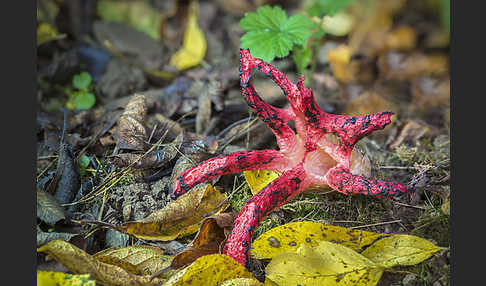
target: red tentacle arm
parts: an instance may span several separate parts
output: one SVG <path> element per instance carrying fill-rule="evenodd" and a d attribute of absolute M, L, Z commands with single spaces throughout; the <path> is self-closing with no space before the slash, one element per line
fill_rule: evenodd
<path fill-rule="evenodd" d="M 257 150 L 259 151 L 241 152 L 237 152 L 212 158 L 203 162 L 196 166 L 185 170 L 177 179 L 175 183 L 170 198 L 175 199 L 197 185 L 201 183 L 222 175 L 238 173 L 247 170 L 251 170 L 268 169 L 283 172 L 289 165 L 289 160 L 282 155 L 279 151 L 273 150 Z"/>
<path fill-rule="evenodd" d="M 302 164 L 299 165 L 290 170 L 285 172 L 255 195 L 246 203 L 235 220 L 233 229 L 227 241 L 223 252 L 234 259 L 241 264 L 247 266 L 249 261 L 249 251 L 254 230 L 258 227 L 259 224 L 268 214 L 282 205 L 310 186 L 310 182 L 301 178 L 305 178 L 305 171 Z"/>
<path fill-rule="evenodd" d="M 262 72 L 272 79 L 282 90 L 284 94 L 289 101 L 291 105 L 297 106 L 299 99 L 300 94 L 298 89 L 296 85 L 291 82 L 283 73 L 274 67 L 270 64 L 263 61 L 264 60 L 258 59 L 253 57 L 248 50 L 240 50 L 240 83 L 241 87 L 246 87 L 250 83 L 251 77 L 251 70 L 254 68 L 258 68 Z"/>
<path fill-rule="evenodd" d="M 396 183 L 388 181 L 371 179 L 362 176 L 354 175 L 341 166 L 337 166 L 328 171 L 325 177 L 329 186 L 338 191 L 345 194 L 361 194 L 379 197 L 383 195 L 386 196 L 396 196 L 410 191 L 406 186 Z"/>
<path fill-rule="evenodd" d="M 340 149 L 344 152 L 350 153 L 357 141 L 376 130 L 382 129 L 391 122 L 392 112 L 383 112 L 361 116 L 348 116 L 342 115 L 322 114 L 325 112 L 321 112 L 321 117 L 319 127 L 329 133 L 332 133 L 340 137 Z"/>

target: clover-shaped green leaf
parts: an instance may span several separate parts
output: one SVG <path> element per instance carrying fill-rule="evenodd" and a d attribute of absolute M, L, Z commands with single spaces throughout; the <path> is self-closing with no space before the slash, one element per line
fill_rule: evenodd
<path fill-rule="evenodd" d="M 256 13 L 248 13 L 241 19 L 240 24 L 243 30 L 249 31 L 241 37 L 241 48 L 249 49 L 252 55 L 265 61 L 270 61 L 277 57 L 283 57 L 287 56 L 294 45 L 305 45 L 310 35 L 310 29 L 313 25 L 306 16 L 299 14 L 288 17 L 283 9 L 277 6 L 271 7 L 267 5 L 258 8 Z"/>
<path fill-rule="evenodd" d="M 74 76 L 73 79 L 73 86 L 80 90 L 86 90 L 89 86 L 91 83 L 91 79 L 92 81 L 90 74 L 86 72 L 81 72 L 81 73 Z"/>

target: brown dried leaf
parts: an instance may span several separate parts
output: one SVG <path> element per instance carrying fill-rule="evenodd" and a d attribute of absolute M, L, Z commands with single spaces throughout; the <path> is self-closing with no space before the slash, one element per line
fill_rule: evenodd
<path fill-rule="evenodd" d="M 411 80 L 414 78 L 421 76 L 441 76 L 447 74 L 449 71 L 449 59 L 447 55 L 440 53 L 430 54 L 426 54 L 415 52 L 408 54 L 391 51 L 381 54 L 378 59 L 378 66 L 380 71 L 380 75 L 385 80 Z"/>
<path fill-rule="evenodd" d="M 356 97 L 351 99 L 348 103 L 344 112 L 344 114 L 348 115 L 352 115 L 356 116 L 385 111 L 391 111 L 396 114 L 399 110 L 398 105 L 374 92 L 367 91 Z"/>
<path fill-rule="evenodd" d="M 395 150 L 398 146 L 404 142 L 409 141 L 414 142 L 425 136 L 432 136 L 436 131 L 426 124 L 415 120 L 406 120 L 397 127 L 397 131 L 395 135 L 389 139 L 388 140 L 387 148 L 390 150 Z"/>
<path fill-rule="evenodd" d="M 425 112 L 433 108 L 446 108 L 450 106 L 450 76 L 446 76 L 441 78 L 423 77 L 417 78 L 412 81 L 412 102 L 410 106 L 412 111 L 420 111 Z"/>
<path fill-rule="evenodd" d="M 199 230 L 195 238 L 183 251 L 176 255 L 172 261 L 171 266 L 172 269 L 178 269 L 184 266 L 186 266 L 193 262 L 198 258 L 205 255 L 221 253 L 220 252 L 221 247 L 226 238 L 226 229 L 223 225 L 227 225 L 229 220 L 231 225 L 232 225 L 234 217 L 232 213 L 224 213 L 216 216 L 207 218 L 203 221 Z"/>
<path fill-rule="evenodd" d="M 61 221 L 59 220 L 65 219 L 65 215 L 64 210 L 59 203 L 53 196 L 46 192 L 41 190 L 37 190 L 37 217 L 46 223 L 50 226 L 54 226 L 56 222 Z"/>
<path fill-rule="evenodd" d="M 101 262 L 118 266 L 133 274 L 140 275 L 151 275 L 159 270 L 168 266 L 172 260 L 172 256 L 164 255 L 164 251 L 156 247 L 148 245 L 138 245 L 119 248 L 109 248 L 92 255 Z"/>
<path fill-rule="evenodd" d="M 38 226 L 37 233 L 37 237 L 36 239 L 37 243 L 37 247 L 39 247 L 51 241 L 56 240 L 60 240 L 69 241 L 73 238 L 79 235 L 75 233 L 54 232 L 42 232 Z"/>
<path fill-rule="evenodd" d="M 136 275 L 129 272 L 120 267 L 113 265 L 101 262 L 91 255 L 71 244 L 61 240 L 55 240 L 37 249 L 37 252 L 44 252 L 67 268 L 72 272 L 76 274 L 84 274 L 88 273 L 99 283 L 105 285 L 116 285 L 120 286 L 131 285 L 161 285 L 164 281 L 161 279 L 156 278 L 151 280 L 149 275 Z"/>
<path fill-rule="evenodd" d="M 211 99 L 210 94 L 208 89 L 209 87 L 203 84 L 201 88 L 202 89 L 198 97 L 198 108 L 196 116 L 196 122 L 195 126 L 197 134 L 202 134 L 206 131 L 209 126 L 210 121 L 211 117 Z M 197 85 L 198 84 L 193 84 L 193 87 Z"/>
<path fill-rule="evenodd" d="M 81 182 L 78 165 L 70 145 L 61 142 L 59 149 L 59 155 L 56 173 L 55 177 L 49 187 L 48 186 L 49 190 L 55 189 L 55 197 L 60 204 L 64 204 L 72 202 L 72 201 L 79 190 L 81 186 Z"/>
<path fill-rule="evenodd" d="M 414 49 L 416 46 L 417 40 L 417 36 L 415 31 L 412 27 L 403 25 L 405 26 L 400 26 L 395 28 L 386 35 L 385 42 L 386 49 L 389 50 L 406 51 Z"/>
<path fill-rule="evenodd" d="M 131 234 L 139 238 L 153 240 L 167 241 L 197 232 L 201 221 L 208 215 L 214 213 L 216 214 L 226 209 L 229 204 L 224 195 L 220 193 L 219 188 L 214 188 L 209 184 L 203 184 L 180 197 L 179 199 L 172 201 L 162 209 L 158 210 L 147 217 L 143 220 L 125 223 L 117 227 L 118 230 Z"/>
<path fill-rule="evenodd" d="M 115 137 L 116 137 L 117 145 L 120 149 L 137 150 L 141 151 L 145 149 L 145 143 L 148 137 L 146 129 L 144 125 L 147 113 L 147 107 L 144 95 L 135 94 L 130 99 L 123 113 L 118 120 L 118 128 Z"/>

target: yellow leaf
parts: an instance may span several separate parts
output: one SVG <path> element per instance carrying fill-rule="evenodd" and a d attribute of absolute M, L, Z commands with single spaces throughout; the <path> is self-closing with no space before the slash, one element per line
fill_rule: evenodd
<path fill-rule="evenodd" d="M 200 257 L 190 265 L 182 270 L 177 274 L 171 277 L 163 286 L 196 285 L 220 285 L 224 281 L 236 278 L 252 278 L 252 274 L 244 267 L 233 259 L 228 256 L 219 254 L 213 254 Z"/>
<path fill-rule="evenodd" d="M 128 222 L 116 227 L 119 230 L 143 239 L 166 241 L 192 234 L 198 231 L 200 223 L 209 215 L 217 214 L 225 210 L 229 204 L 224 195 L 220 193 L 219 188 L 214 188 L 209 184 L 203 184 L 180 197 L 179 199 L 172 201 L 163 208 L 153 213 L 140 221 Z"/>
<path fill-rule="evenodd" d="M 223 282 L 222 286 L 263 286 L 263 283 L 262 283 L 257 280 L 253 278 L 233 278 L 235 279 L 227 280 L 224 282 Z"/>
<path fill-rule="evenodd" d="M 325 224 L 317 222 L 306 221 L 289 223 L 272 229 L 259 236 L 252 244 L 251 254 L 258 259 L 265 259 L 272 258 L 279 254 L 287 252 L 295 252 L 300 245 L 307 245 L 315 248 L 321 241 L 328 241 L 348 247 L 354 250 L 358 250 L 374 242 L 379 238 L 387 235 L 370 232 Z"/>
<path fill-rule="evenodd" d="M 170 63 L 171 66 L 175 66 L 178 70 L 182 70 L 198 65 L 204 57 L 206 52 L 206 40 L 203 31 L 199 27 L 197 22 L 198 20 L 198 13 L 199 7 L 197 1 L 191 1 L 189 8 L 189 12 L 186 29 L 184 34 L 183 47 L 171 56 Z"/>
<path fill-rule="evenodd" d="M 77 275 L 64 273 L 62 272 L 57 272 L 43 271 L 37 270 L 37 286 L 49 286 L 53 285 L 64 286 L 94 286 L 96 285 L 95 281 L 90 279 L 90 275 L 88 274 Z"/>
<path fill-rule="evenodd" d="M 170 265 L 172 261 L 172 256 L 164 255 L 164 251 L 157 247 L 146 245 L 136 245 L 138 246 L 133 246 L 118 248 L 109 248 L 92 255 L 101 262 L 118 266 L 134 274 L 141 275 L 151 275 L 157 272 L 157 271 Z"/>
<path fill-rule="evenodd" d="M 61 240 L 54 240 L 37 249 L 37 252 L 44 252 L 66 267 L 70 271 L 76 274 L 84 274 L 89 273 L 94 280 L 101 284 L 106 286 L 113 285 L 123 286 L 127 285 L 161 285 L 164 280 L 156 278 L 151 280 L 149 275 L 136 275 L 129 272 L 120 267 L 113 265 L 101 262 L 91 255 L 71 244 Z"/>
<path fill-rule="evenodd" d="M 335 48 L 328 51 L 327 54 L 328 59 L 331 64 L 347 64 L 350 62 L 351 54 L 351 49 L 346 45 L 339 45 L 339 46 Z"/>
<path fill-rule="evenodd" d="M 327 15 L 322 18 L 322 23 L 321 27 L 326 33 L 337 36 L 344 36 L 348 34 L 353 28 L 355 23 L 355 20 L 352 15 L 345 12 L 341 12 L 331 17 L 331 16 Z"/>
<path fill-rule="evenodd" d="M 156 40 L 160 40 L 160 35 L 159 31 L 162 20 L 162 14 L 155 9 L 146 1 L 123 1 L 104 0 L 100 1 L 97 1 L 97 12 L 101 19 L 108 22 L 112 21 L 127 24 L 140 31 L 143 32 Z"/>
<path fill-rule="evenodd" d="M 363 255 L 381 266 L 389 268 L 395 266 L 402 265 L 402 266 L 418 264 L 431 256 L 441 249 L 428 240 L 415 236 L 411 235 L 397 234 L 377 241 L 361 253 Z"/>
<path fill-rule="evenodd" d="M 53 40 L 60 39 L 64 38 L 67 35 L 63 34 L 58 34 L 57 30 L 48 23 L 40 23 L 37 28 L 37 46 L 41 46 L 40 45 Z"/>
<path fill-rule="evenodd" d="M 252 194 L 256 194 L 257 193 L 267 185 L 281 175 L 278 172 L 270 170 L 256 170 L 254 171 L 244 171 L 243 174 L 244 172 L 245 179 L 252 192 Z"/>
<path fill-rule="evenodd" d="M 383 272 L 382 268 L 367 258 L 349 248 L 340 245 L 325 241 L 321 241 L 316 247 L 312 248 L 306 244 L 302 244 L 295 253 L 282 253 L 273 258 L 266 269 L 266 276 L 278 285 L 376 285 L 378 282 Z"/>

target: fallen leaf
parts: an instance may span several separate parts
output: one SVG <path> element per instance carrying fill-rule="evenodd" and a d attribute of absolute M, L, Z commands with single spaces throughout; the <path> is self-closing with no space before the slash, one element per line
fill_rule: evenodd
<path fill-rule="evenodd" d="M 391 151 L 395 150 L 398 146 L 407 141 L 412 142 L 416 142 L 421 138 L 425 136 L 430 137 L 436 133 L 436 130 L 432 129 L 432 127 L 422 122 L 415 120 L 406 120 L 397 126 L 397 130 L 396 134 L 392 134 L 388 140 L 387 144 L 387 148 Z"/>
<path fill-rule="evenodd" d="M 314 248 L 304 244 L 298 247 L 295 253 L 282 253 L 273 258 L 266 268 L 266 277 L 279 285 L 376 285 L 381 277 L 383 269 L 372 261 L 360 254 L 344 246 L 325 241 L 321 241 Z"/>
<path fill-rule="evenodd" d="M 403 25 L 395 28 L 388 33 L 387 34 L 385 39 L 385 43 L 386 49 L 392 50 L 405 51 L 411 50 L 415 48 L 417 41 L 417 36 L 415 31 L 412 27 Z"/>
<path fill-rule="evenodd" d="M 327 33 L 336 36 L 344 36 L 348 34 L 353 28 L 355 24 L 355 20 L 353 16 L 348 13 L 344 12 L 340 12 L 332 16 L 326 15 L 318 21 L 321 22 L 321 28 Z"/>
<path fill-rule="evenodd" d="M 138 275 L 151 275 L 161 269 L 166 267 L 171 264 L 173 257 L 164 254 L 164 251 L 156 247 L 148 245 L 138 245 L 119 248 L 111 248 L 100 251 L 93 255 L 97 259 L 102 262 L 120 267 L 131 273 Z"/>
<path fill-rule="evenodd" d="M 192 234 L 198 231 L 200 222 L 209 214 L 217 214 L 225 210 L 229 204 L 224 195 L 220 193 L 219 188 L 213 187 L 209 184 L 203 184 L 198 187 L 185 194 L 176 200 L 172 201 L 163 208 L 153 213 L 144 219 L 137 221 L 124 223 L 116 227 L 119 230 L 143 239 L 166 241 Z"/>
<path fill-rule="evenodd" d="M 226 214 L 220 214 L 214 217 L 211 217 L 204 219 L 196 236 L 192 242 L 181 252 L 176 255 L 172 261 L 171 268 L 178 269 L 191 263 L 201 256 L 220 253 L 221 247 L 226 238 L 224 227 L 221 226 L 221 220 L 231 220 L 231 224 L 234 217 L 231 213 Z M 217 223 L 219 219 L 220 223 Z"/>
<path fill-rule="evenodd" d="M 354 82 L 358 80 L 358 74 L 360 70 L 359 62 L 351 59 L 352 52 L 348 45 L 340 45 L 333 49 L 332 49 L 327 52 L 327 57 L 329 61 L 331 68 L 332 73 L 336 79 L 344 83 Z"/>
<path fill-rule="evenodd" d="M 206 40 L 203 31 L 199 27 L 197 22 L 198 20 L 199 6 L 197 1 L 191 1 L 189 8 L 189 12 L 186 29 L 184 34 L 183 47 L 170 57 L 170 65 L 175 67 L 179 70 L 183 70 L 197 65 L 201 62 L 205 55 L 206 51 Z"/>
<path fill-rule="evenodd" d="M 195 131 L 199 134 L 206 134 L 206 130 L 208 129 L 211 117 L 211 89 L 215 89 L 210 86 L 206 85 L 199 81 L 201 84 L 194 83 L 190 89 L 197 88 L 198 84 L 200 86 L 200 90 L 198 98 L 198 107 L 196 117 Z"/>
<path fill-rule="evenodd" d="M 448 200 L 444 202 L 441 206 L 441 208 L 442 212 L 448 216 L 450 215 L 450 200 Z"/>
<path fill-rule="evenodd" d="M 222 285 L 220 286 L 263 286 L 264 284 L 253 278 L 236 278 L 232 279 L 224 281 Z"/>
<path fill-rule="evenodd" d="M 37 28 L 37 46 L 39 46 L 50 41 L 65 38 L 67 34 L 59 34 L 56 29 L 49 24 L 44 22 L 45 23 L 40 23 Z"/>
<path fill-rule="evenodd" d="M 193 285 L 221 285 L 224 281 L 236 278 L 252 278 L 252 274 L 244 267 L 228 256 L 219 254 L 213 254 L 200 257 L 190 265 L 182 270 L 177 274 L 171 277 L 163 286 L 168 286 L 189 285 L 193 282 Z"/>
<path fill-rule="evenodd" d="M 112 1 L 105 0 L 97 2 L 96 10 L 101 19 L 108 22 L 118 22 L 127 24 L 140 31 L 143 32 L 156 40 L 160 40 L 161 13 L 154 9 L 147 1 Z"/>
<path fill-rule="evenodd" d="M 405 53 L 390 51 L 380 55 L 377 62 L 380 74 L 383 80 L 398 80 L 400 81 L 411 80 L 417 77 L 424 76 L 441 76 L 447 74 L 449 71 L 449 60 L 448 55 L 442 53 L 424 54 L 419 52 Z"/>
<path fill-rule="evenodd" d="M 80 177 L 79 168 L 71 147 L 69 144 L 63 143 L 61 142 L 59 149 L 59 154 L 57 167 L 55 177 L 52 182 L 48 189 L 55 189 L 55 198 L 60 204 L 64 204 L 71 203 L 81 186 L 81 181 Z"/>
<path fill-rule="evenodd" d="M 116 133 L 117 146 L 121 149 L 134 150 L 144 150 L 146 145 L 147 135 L 146 129 L 144 125 L 147 112 L 147 107 L 144 95 L 135 94 L 130 99 L 123 113 L 118 120 L 118 127 Z"/>
<path fill-rule="evenodd" d="M 76 274 L 84 274 L 88 273 L 95 280 L 99 283 L 105 285 L 119 285 L 123 286 L 127 285 L 161 285 L 163 280 L 156 278 L 150 281 L 150 276 L 135 275 L 117 266 L 101 262 L 91 255 L 71 244 L 61 240 L 55 240 L 37 249 L 37 252 L 44 252 L 67 268 L 72 272 Z"/>
<path fill-rule="evenodd" d="M 425 260 L 441 249 L 428 240 L 412 235 L 396 234 L 389 237 L 386 237 L 377 241 L 364 250 L 361 254 L 376 263 L 384 267 L 389 268 L 396 266 L 404 266 L 417 264 Z"/>
<path fill-rule="evenodd" d="M 265 259 L 272 258 L 282 253 L 291 252 L 296 252 L 300 245 L 307 245 L 313 247 L 318 246 L 321 241 L 326 241 L 345 246 L 353 250 L 359 250 L 372 243 L 376 240 L 387 235 L 354 229 L 350 229 L 343 227 L 323 224 L 323 223 L 308 221 L 294 222 L 276 227 L 260 235 L 252 244 L 251 254 L 258 259 Z"/>
<path fill-rule="evenodd" d="M 56 240 L 60 240 L 69 241 L 74 237 L 79 235 L 74 233 L 52 232 L 45 232 L 41 231 L 39 227 L 37 227 L 37 247 L 39 247 L 51 241 Z"/>
<path fill-rule="evenodd" d="M 344 114 L 349 115 L 357 116 L 365 114 L 376 113 L 383 111 L 390 111 L 395 113 L 393 114 L 397 114 L 399 110 L 399 106 L 395 103 L 385 98 L 379 94 L 375 92 L 370 91 L 366 91 L 358 96 L 351 99 L 347 104 Z M 392 117 L 392 121 L 396 118 Z"/>
<path fill-rule="evenodd" d="M 267 185 L 281 175 L 278 172 L 270 170 L 256 170 L 254 171 L 244 171 L 243 173 L 246 181 L 251 190 L 252 194 L 256 194 L 257 193 Z"/>
<path fill-rule="evenodd" d="M 449 76 L 445 76 L 440 78 L 432 77 L 420 77 L 412 80 L 412 84 L 411 88 L 412 92 L 412 102 L 410 105 L 410 109 L 412 112 L 415 111 L 427 112 L 434 108 L 438 108 L 442 109 L 445 108 L 450 107 L 450 84 L 451 84 Z"/>
<path fill-rule="evenodd" d="M 54 285 L 63 286 L 95 286 L 96 284 L 95 280 L 90 279 L 90 274 L 77 274 L 79 275 L 65 273 L 61 272 L 56 272 L 37 270 L 37 281 L 36 286 L 50 286 Z"/>
<path fill-rule="evenodd" d="M 36 206 L 37 213 L 37 217 L 43 221 L 51 227 L 55 225 L 59 221 L 66 218 L 65 215 L 64 210 L 59 203 L 53 196 L 46 192 L 41 190 L 37 190 L 37 208 Z"/>

